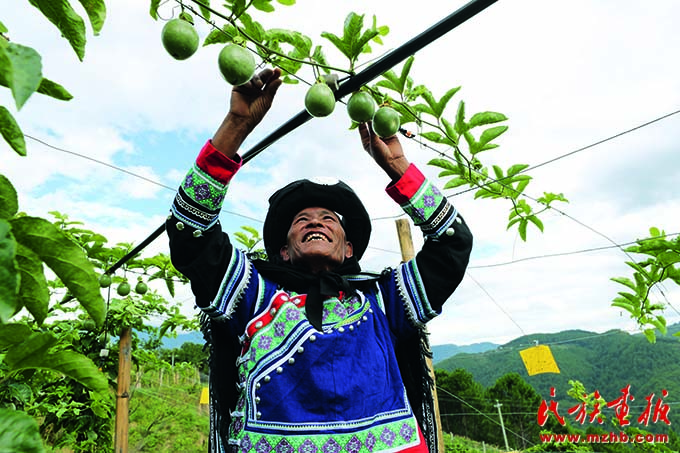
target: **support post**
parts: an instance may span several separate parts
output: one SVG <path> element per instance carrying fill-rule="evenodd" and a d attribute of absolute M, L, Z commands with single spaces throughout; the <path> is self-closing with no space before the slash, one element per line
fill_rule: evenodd
<path fill-rule="evenodd" d="M 506 451 L 510 451 L 508 443 L 508 441 L 505 429 L 501 409 L 502 404 L 497 400 L 496 399 L 496 404 L 494 405 L 498 410 L 500 421 L 503 436 L 505 444 Z"/>
<path fill-rule="evenodd" d="M 129 408 L 130 388 L 131 354 L 132 328 L 124 328 L 121 333 L 120 340 L 116 406 L 115 441 L 114 453 L 128 453 Z"/>
<path fill-rule="evenodd" d="M 409 261 L 415 257 L 415 251 L 412 239 L 410 227 L 409 223 L 407 219 L 397 219 L 396 224 L 402 258 L 403 262 Z M 445 453 L 445 448 L 440 413 L 436 389 L 436 385 L 434 386 L 433 393 L 435 416 L 437 427 L 437 437 L 438 441 L 437 450 L 440 453 Z M 436 382 L 432 359 L 428 357 L 427 360 L 428 371 L 433 381 Z"/>

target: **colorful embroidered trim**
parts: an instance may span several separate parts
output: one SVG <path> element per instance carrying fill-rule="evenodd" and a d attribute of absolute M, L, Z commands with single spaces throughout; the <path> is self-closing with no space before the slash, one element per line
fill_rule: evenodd
<path fill-rule="evenodd" d="M 243 294 L 252 274 L 252 265 L 243 252 L 237 248 L 233 248 L 232 257 L 226 271 L 219 290 L 213 302 L 207 307 L 201 308 L 206 315 L 217 319 L 230 318 L 236 308 L 236 304 Z"/>
<path fill-rule="evenodd" d="M 228 186 L 219 182 L 198 167 L 195 163 L 187 174 L 183 182 L 181 187 L 190 199 L 194 200 L 200 205 L 212 212 L 217 211 L 221 208 Z"/>
<path fill-rule="evenodd" d="M 395 270 L 397 286 L 407 314 L 409 318 L 416 327 L 421 327 L 426 323 L 438 315 L 432 308 L 428 300 L 424 285 L 420 276 L 415 259 L 402 264 Z"/>
<path fill-rule="evenodd" d="M 394 421 L 376 426 L 358 433 L 342 434 L 296 435 L 273 435 L 245 432 L 240 439 L 230 439 L 230 444 L 238 446 L 239 453 L 248 453 L 252 452 L 261 453 L 279 452 L 292 453 L 353 453 L 391 451 L 399 451 L 419 444 L 420 440 L 415 420 L 412 416 L 410 419 Z"/>

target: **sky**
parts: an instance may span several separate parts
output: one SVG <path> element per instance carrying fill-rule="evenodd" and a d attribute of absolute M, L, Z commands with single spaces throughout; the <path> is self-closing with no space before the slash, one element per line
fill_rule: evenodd
<path fill-rule="evenodd" d="M 631 275 L 624 261 L 630 259 L 617 248 L 575 253 L 647 237 L 651 225 L 672 233 L 680 232 L 680 196 L 675 188 L 680 176 L 680 115 L 672 114 L 680 109 L 680 36 L 675 29 L 680 3 L 673 0 L 656 0 L 652 8 L 630 0 L 548 2 L 537 0 L 499 1 L 417 53 L 411 76 L 439 97 L 454 86 L 462 86 L 444 116 L 454 119 L 457 102 L 464 99 L 467 112 L 496 111 L 507 115 L 509 129 L 497 142 L 501 147 L 482 156 L 486 165 L 546 164 L 528 172 L 533 178 L 525 193 L 537 198 L 545 191 L 563 194 L 570 201 L 543 215 L 544 234 L 530 228 L 526 243 L 506 227 L 510 205 L 503 200 L 475 200 L 470 193 L 450 197 L 474 233 L 474 247 L 467 275 L 438 318 L 429 325 L 432 344 L 504 343 L 519 336 L 579 329 L 598 333 L 617 328 L 635 333 L 637 324 L 610 303 L 622 288 L 609 278 Z M 162 24 L 179 13 L 175 0 L 163 2 L 160 21 L 148 16 L 149 3 L 132 0 L 109 1 L 106 23 L 99 37 L 89 32 L 84 62 L 80 62 L 57 30 L 30 6 L 7 8 L 11 0 L 0 0 L 11 40 L 41 52 L 44 76 L 65 86 L 75 97 L 67 103 L 35 94 L 18 113 L 8 90 L 0 90 L 0 103 L 12 111 L 27 137 L 28 157 L 18 157 L 4 142 L 0 144 L 0 172 L 10 179 L 19 192 L 20 210 L 43 217 L 55 209 L 105 235 L 112 242 L 140 243 L 164 221 L 176 188 L 206 140 L 210 138 L 226 113 L 230 89 L 216 67 L 220 46 L 203 47 L 187 61 L 174 61 L 160 45 Z M 349 183 L 362 198 L 373 220 L 373 236 L 362 262 L 363 269 L 378 270 L 401 261 L 394 219 L 402 213 L 383 191 L 389 180 L 363 151 L 341 103 L 330 117 L 313 119 L 278 141 L 243 167 L 232 183 L 220 220 L 230 233 L 247 224 L 261 231 L 268 196 L 288 182 L 302 177 L 335 176 Z M 344 19 L 351 10 L 390 27 L 390 32 L 362 63 L 396 48 L 464 5 L 462 1 L 429 1 L 423 10 L 383 0 L 330 2 L 299 1 L 291 8 L 276 4 L 276 14 L 253 13 L 266 26 L 298 30 L 325 48 L 331 65 L 346 68 L 346 61 L 320 35 L 323 30 L 341 34 Z M 302 110 L 306 85 L 283 85 L 268 116 L 243 146 L 246 150 Z M 408 158 L 441 187 L 445 182 L 427 162 L 438 154 L 416 142 L 402 139 Z M 669 283 L 651 297 L 668 305 L 664 314 L 670 324 L 680 321 L 679 288 Z M 168 253 L 167 238 L 161 235 L 144 254 Z M 185 288 L 176 297 L 194 314 L 191 295 Z M 197 19 L 199 35 L 204 38 L 212 26 Z M 417 248 L 423 243 L 419 231 L 412 229 Z M 299 73 L 307 82 L 313 81 L 311 69 Z"/>

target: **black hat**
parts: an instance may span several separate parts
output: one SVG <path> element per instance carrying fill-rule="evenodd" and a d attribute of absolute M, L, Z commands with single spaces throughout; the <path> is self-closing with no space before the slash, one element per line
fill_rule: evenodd
<path fill-rule="evenodd" d="M 344 182 L 336 180 L 331 181 L 302 179 L 293 182 L 275 192 L 269 199 L 269 209 L 266 216 L 263 231 L 265 250 L 270 258 L 279 255 L 281 247 L 286 244 L 288 232 L 294 216 L 302 210 L 309 207 L 321 207 L 332 210 L 342 216 L 342 222 L 347 240 L 353 244 L 353 253 L 357 260 L 361 258 L 367 247 L 370 238 L 371 228 L 370 218 L 361 201 L 353 190 Z"/>

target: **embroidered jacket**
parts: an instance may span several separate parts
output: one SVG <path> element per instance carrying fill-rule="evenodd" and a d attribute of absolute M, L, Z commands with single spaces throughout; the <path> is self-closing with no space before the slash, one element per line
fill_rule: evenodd
<path fill-rule="evenodd" d="M 313 328 L 305 317 L 305 295 L 292 292 L 261 276 L 243 252 L 231 246 L 227 235 L 221 231 L 218 216 L 230 180 L 241 164 L 222 155 L 208 142 L 184 180 L 173 203 L 166 227 L 169 236 L 173 265 L 190 279 L 197 304 L 211 321 L 211 329 L 239 341 L 240 349 L 236 363 L 238 379 L 228 436 L 212 438 L 214 451 L 228 451 L 230 445 L 240 452 L 366 452 L 427 451 L 412 408 L 407 397 L 395 354 L 395 348 L 401 339 L 413 337 L 414 333 L 441 312 L 442 305 L 462 280 L 472 245 L 472 237 L 465 223 L 445 197 L 412 165 L 401 179 L 387 188 L 387 192 L 405 211 L 426 236 L 425 244 L 415 258 L 383 273 L 369 288 L 352 297 L 332 297 L 323 302 L 322 332 Z M 350 281 L 366 277 L 348 276 Z"/>

